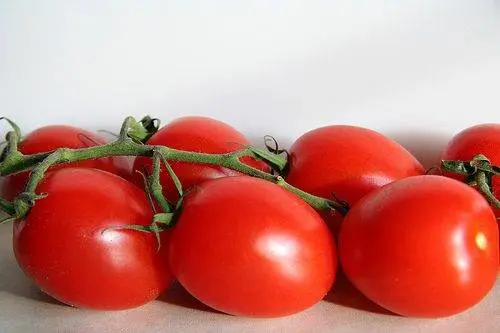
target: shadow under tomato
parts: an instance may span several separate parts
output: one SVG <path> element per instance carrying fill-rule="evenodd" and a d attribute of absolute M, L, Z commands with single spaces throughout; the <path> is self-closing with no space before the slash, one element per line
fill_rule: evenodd
<path fill-rule="evenodd" d="M 43 292 L 25 275 L 18 265 L 14 256 L 12 249 L 12 223 L 0 224 L 0 292 L 7 294 L 7 298 L 10 295 L 39 302 L 64 306 L 64 305 Z"/>
<path fill-rule="evenodd" d="M 342 306 L 374 313 L 386 315 L 399 316 L 383 308 L 370 300 L 359 291 L 353 285 L 342 272 L 338 272 L 337 275 L 336 281 L 331 291 L 325 296 L 324 301 L 330 302 Z"/>
<path fill-rule="evenodd" d="M 63 306 L 68 306 L 63 303 L 53 298 L 42 291 L 28 278 L 25 276 L 15 262 L 14 258 L 8 258 L 11 260 L 5 260 L 0 263 L 4 274 L 1 274 L 0 279 L 0 291 L 19 297 L 44 303 Z"/>
<path fill-rule="evenodd" d="M 192 309 L 201 311 L 217 313 L 224 314 L 217 310 L 211 308 L 200 301 L 194 297 L 178 282 L 174 282 L 172 286 L 166 291 L 157 298 L 158 301 L 162 301 L 170 304 Z"/>

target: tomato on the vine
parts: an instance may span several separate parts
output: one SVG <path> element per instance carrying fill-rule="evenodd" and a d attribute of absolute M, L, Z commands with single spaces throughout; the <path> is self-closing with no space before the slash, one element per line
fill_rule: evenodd
<path fill-rule="evenodd" d="M 488 158 L 492 165 L 500 166 L 500 124 L 480 124 L 465 129 L 454 136 L 445 148 L 441 156 L 442 160 L 455 160 L 470 161 L 477 155 L 482 154 Z M 492 193 L 498 198 L 500 198 L 500 176 L 494 176 L 492 179 Z M 446 175 L 460 180 L 464 180 L 463 176 L 452 174 L 446 174 Z M 496 216 L 500 219 L 500 208 L 493 207 Z"/>
<path fill-rule="evenodd" d="M 289 151 L 289 168 L 285 178 L 291 184 L 307 192 L 329 199 L 336 198 L 351 206 L 364 196 L 390 182 L 410 176 L 424 174 L 424 169 L 414 156 L 399 144 L 379 133 L 365 128 L 345 125 L 332 125 L 311 130 L 300 137 L 294 142 Z M 340 226 L 340 215 L 326 217 L 336 235 Z"/>
<path fill-rule="evenodd" d="M 227 153 L 241 149 L 251 144 L 240 132 L 223 122 L 211 118 L 196 116 L 189 116 L 176 119 L 164 126 L 147 141 L 147 145 L 161 145 L 176 149 L 204 153 Z M 186 190 L 206 180 L 229 176 L 241 175 L 239 172 L 219 166 L 170 161 L 171 167 Z M 175 202 L 178 198 L 176 187 L 166 169 L 162 166 L 160 181 L 163 187 L 163 191 L 167 199 L 171 202 Z M 143 184 L 143 179 L 139 172 L 151 173 L 152 163 L 150 158 L 142 157 L 137 157 L 133 166 L 134 176 L 139 186 Z M 264 163 L 248 157 L 240 159 L 247 164 L 262 170 L 268 169 Z"/>
<path fill-rule="evenodd" d="M 471 307 L 480 301 L 493 287 L 497 277 L 499 254 L 498 244 L 499 238 L 495 217 L 486 200 L 476 191 L 463 183 L 446 177 L 429 175 L 411 177 L 391 183 L 378 190 L 367 195 L 351 208 L 343 222 L 339 237 L 339 255 L 341 264 L 347 277 L 365 296 L 386 309 L 405 316 L 426 317 L 440 317 L 454 315 Z"/>
<path fill-rule="evenodd" d="M 168 264 L 168 234 L 162 233 L 162 247 L 157 252 L 157 242 L 153 234 L 119 228 L 134 225 L 149 225 L 152 218 L 152 212 L 144 192 L 133 184 L 113 174 L 96 169 L 76 168 L 65 168 L 49 173 L 39 186 L 38 193 L 47 193 L 46 197 L 38 200 L 25 219 L 15 221 L 13 244 L 15 256 L 22 270 L 45 292 L 63 303 L 82 308 L 111 310 L 131 308 L 142 305 L 156 298 L 173 280 Z"/>
<path fill-rule="evenodd" d="M 301 311 L 321 300 L 331 287 L 335 277 L 337 263 L 335 243 L 328 229 L 318 213 L 299 198 L 275 184 L 256 178 L 236 176 L 206 181 L 197 186 L 184 197 L 182 211 L 172 232 L 170 246 L 170 264 L 175 277 L 190 293 L 204 303 L 220 311 L 235 315 L 261 317 L 283 316 Z"/>
<path fill-rule="evenodd" d="M 85 148 L 105 144 L 106 140 L 98 134 L 76 127 L 64 125 L 51 125 L 49 126 L 41 127 L 26 135 L 19 144 L 18 148 L 20 152 L 27 155 L 52 151 L 61 148 Z M 130 164 L 125 157 L 110 157 L 70 163 L 53 167 L 49 170 L 54 170 L 67 167 L 80 167 L 101 169 L 118 175 L 129 180 L 131 179 Z M 22 191 L 29 176 L 29 172 L 22 172 L 17 174 L 13 174 L 5 177 L 2 187 L 2 197 L 6 199 L 11 200 Z"/>

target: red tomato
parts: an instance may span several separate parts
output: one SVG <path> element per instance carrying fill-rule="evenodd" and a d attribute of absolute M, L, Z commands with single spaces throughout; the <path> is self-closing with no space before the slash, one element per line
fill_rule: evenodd
<path fill-rule="evenodd" d="M 164 245 L 158 253 L 155 235 L 131 230 L 108 229 L 114 227 L 132 225 L 148 225 L 153 217 L 145 193 L 133 184 L 115 175 L 96 169 L 74 168 L 65 168 L 48 174 L 39 187 L 38 191 L 48 193 L 48 196 L 37 201 L 25 220 L 14 222 L 14 253 L 21 268 L 43 291 L 60 301 L 73 306 L 85 308 L 110 310 L 125 309 L 142 305 L 156 298 L 173 280 L 168 266 L 167 237 L 162 234 Z"/>
<path fill-rule="evenodd" d="M 335 197 L 346 202 L 351 206 L 368 193 L 390 182 L 410 176 L 423 174 L 424 170 L 421 164 L 406 150 L 402 146 L 379 133 L 365 128 L 343 125 L 333 125 L 315 129 L 303 135 L 295 141 L 290 150 L 289 170 L 285 179 L 291 184 L 305 191 L 322 197 L 329 198 Z M 335 235 L 337 234 L 341 218 L 337 215 L 326 217 Z"/>
<path fill-rule="evenodd" d="M 40 128 L 26 135 L 20 143 L 18 148 L 21 153 L 26 154 L 32 154 L 52 151 L 61 148 L 83 148 L 105 144 L 106 140 L 97 134 L 75 127 L 63 125 L 53 125 Z M 66 167 L 81 167 L 101 169 L 121 176 L 127 179 L 131 179 L 129 163 L 125 157 L 112 157 L 71 163 L 50 168 L 54 170 Z M 11 175 L 5 178 L 2 188 L 2 196 L 6 199 L 11 200 L 17 196 L 23 189 L 28 178 L 28 172 L 24 172 Z"/>
<path fill-rule="evenodd" d="M 339 256 L 345 274 L 362 293 L 380 306 L 404 316 L 427 317 L 438 317 L 449 316 L 465 310 L 479 302 L 493 286 L 497 276 L 499 255 L 498 242 L 499 236 L 494 215 L 487 202 L 478 192 L 460 182 L 446 177 L 429 175 L 412 177 L 392 183 L 366 196 L 353 207 L 344 219 L 339 237 Z"/>
<path fill-rule="evenodd" d="M 241 149 L 250 143 L 241 133 L 223 122 L 209 118 L 196 116 L 190 116 L 176 119 L 163 127 L 148 140 L 147 145 L 161 145 L 176 149 L 204 153 L 226 153 Z M 217 166 L 170 161 L 171 166 L 186 190 L 206 180 L 229 176 L 242 175 L 236 171 Z M 171 202 L 176 202 L 178 195 L 174 183 L 163 166 L 160 179 L 166 198 Z M 145 169 L 147 173 L 151 173 L 152 165 L 150 158 L 136 157 L 133 169 L 138 184 L 143 185 L 142 176 L 137 172 Z M 247 157 L 242 159 L 245 163 L 262 170 L 267 170 L 266 164 Z"/>
<path fill-rule="evenodd" d="M 482 154 L 486 156 L 490 161 L 494 165 L 500 166 L 500 124 L 481 124 L 466 129 L 455 135 L 445 148 L 441 157 L 444 160 L 459 160 L 470 161 L 477 155 Z M 494 176 L 492 180 L 493 192 L 497 198 L 500 198 L 500 176 Z M 458 175 L 447 174 L 446 175 L 461 180 L 465 179 Z M 500 209 L 493 207 L 496 216 L 500 218 Z"/>
<path fill-rule="evenodd" d="M 183 202 L 182 212 L 172 234 L 170 245 L 170 264 L 175 277 L 192 295 L 211 307 L 233 315 L 267 317 L 283 316 L 301 311 L 321 300 L 331 287 L 334 280 L 337 264 L 335 244 L 329 231 L 319 215 L 302 200 L 273 183 L 250 177 L 227 177 L 205 182 L 187 194 Z"/>

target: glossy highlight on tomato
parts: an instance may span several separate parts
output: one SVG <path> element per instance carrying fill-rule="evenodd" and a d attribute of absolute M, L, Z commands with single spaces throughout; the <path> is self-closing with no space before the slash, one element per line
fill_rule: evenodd
<path fill-rule="evenodd" d="M 375 131 L 361 127 L 344 125 L 332 125 L 312 130 L 299 137 L 290 148 L 289 170 L 285 177 L 289 183 L 309 193 L 329 199 L 336 198 L 346 202 L 349 206 L 353 205 L 365 195 L 387 184 L 399 179 L 424 173 L 424 167 L 403 146 Z M 338 233 L 341 216 L 326 216 L 335 235 Z"/>
<path fill-rule="evenodd" d="M 343 222 L 339 237 L 339 256 L 343 270 L 351 282 L 366 296 L 379 305 L 400 315 L 415 317 L 439 317 L 450 316 L 464 311 L 478 303 L 493 287 L 497 277 L 499 254 L 498 244 L 499 238 L 495 217 L 487 202 L 477 191 L 458 181 L 446 177 L 429 175 L 411 177 L 391 183 L 361 199 L 349 212 Z"/>
<path fill-rule="evenodd" d="M 41 127 L 26 135 L 19 144 L 18 148 L 20 152 L 27 155 L 52 151 L 61 148 L 85 148 L 105 144 L 106 140 L 98 134 L 76 127 L 65 125 L 51 125 L 49 126 Z M 77 162 L 51 167 L 50 171 L 66 167 L 80 167 L 101 169 L 118 175 L 126 179 L 131 179 L 130 164 L 126 158 L 117 156 L 119 157 L 112 157 L 89 160 Z M 2 188 L 2 197 L 8 200 L 12 200 L 18 194 L 22 191 L 29 176 L 28 171 L 16 174 L 10 175 L 5 178 Z"/>
<path fill-rule="evenodd" d="M 192 116 L 187 116 L 176 119 L 164 126 L 148 140 L 147 145 L 162 145 L 181 150 L 205 153 L 227 153 L 241 149 L 250 144 L 248 140 L 234 128 L 223 122 L 208 117 Z M 183 185 L 184 189 L 188 189 L 206 180 L 229 176 L 241 175 L 239 172 L 219 166 L 170 161 L 172 168 Z M 178 198 L 178 193 L 170 176 L 163 166 L 160 179 L 166 198 L 171 202 L 176 202 Z M 137 185 L 143 186 L 143 179 L 139 172 L 151 173 L 152 169 L 151 158 L 137 157 L 133 167 Z M 245 156 L 242 161 L 249 165 L 264 171 L 269 169 L 264 163 Z"/>
<path fill-rule="evenodd" d="M 250 177 L 235 176 L 206 181 L 193 189 L 184 199 L 182 211 L 178 221 L 172 232 L 170 246 L 170 264 L 175 277 L 191 294 L 210 307 L 229 314 L 254 317 L 274 317 L 292 314 L 308 308 L 321 300 L 331 287 L 335 277 L 337 264 L 335 243 L 328 229 L 317 212 L 297 197 L 273 183 Z"/>
<path fill-rule="evenodd" d="M 132 225 L 149 225 L 152 218 L 152 212 L 144 192 L 133 184 L 113 174 L 96 169 L 74 168 L 65 168 L 49 173 L 39 186 L 39 193 L 47 193 L 46 197 L 37 201 L 25 219 L 15 221 L 14 226 L 13 246 L 16 259 L 23 271 L 45 292 L 61 302 L 77 307 L 92 309 L 109 310 L 127 309 L 142 305 L 154 299 L 169 286 L 173 279 L 168 264 L 168 233 L 162 233 L 162 241 L 163 245 L 157 253 L 157 242 L 153 234 L 117 228 Z"/>

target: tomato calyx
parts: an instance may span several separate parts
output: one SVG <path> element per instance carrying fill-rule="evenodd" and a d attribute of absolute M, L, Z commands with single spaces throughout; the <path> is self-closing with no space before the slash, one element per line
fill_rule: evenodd
<path fill-rule="evenodd" d="M 2 198 L 0 198 L 0 209 L 4 212 L 11 216 L 15 214 L 15 208 L 13 202 L 11 202 Z M 0 223 L 1 223 L 5 220 L 1 220 Z M 5 219 L 8 220 L 9 218 Z"/>
<path fill-rule="evenodd" d="M 441 161 L 441 169 L 444 171 L 465 176 L 465 181 L 468 185 L 476 187 L 483 195 L 487 199 L 489 203 L 495 207 L 500 208 L 500 200 L 493 195 L 492 184 L 492 177 L 500 175 L 500 166 L 492 165 L 490 161 L 486 156 L 479 154 L 469 161 L 451 160 L 445 160 Z"/>
<path fill-rule="evenodd" d="M 279 168 L 273 170 L 276 174 L 282 176 L 286 174 L 289 166 L 289 152 L 285 149 L 281 149 L 277 140 L 273 136 L 267 135 L 264 138 L 264 144 L 268 152 L 272 154 L 266 156 L 280 156 L 281 164 Z M 282 154 L 285 157 L 281 157 Z"/>
<path fill-rule="evenodd" d="M 21 136 L 21 131 L 19 126 L 13 121 L 6 117 L 0 117 L 0 120 L 4 120 L 10 125 L 14 132 L 17 136 L 19 141 L 22 135 Z"/>
<path fill-rule="evenodd" d="M 9 124 L 13 131 L 9 131 L 6 135 L 6 145 L 0 154 L 0 163 L 4 164 L 5 163 L 13 163 L 18 162 L 22 158 L 22 154 L 18 150 L 18 145 L 21 139 L 22 134 L 20 129 L 18 125 L 14 122 L 8 118 L 4 117 L 0 117 L 0 120 L 5 120 Z"/>
<path fill-rule="evenodd" d="M 127 136 L 138 142 L 144 143 L 153 135 L 157 132 L 160 126 L 160 120 L 156 118 L 152 118 L 149 116 L 145 116 L 138 122 L 131 122 L 128 129 Z"/>
<path fill-rule="evenodd" d="M 9 216 L 2 220 L 0 220 L 0 224 L 8 222 L 15 220 L 19 220 L 24 218 L 35 204 L 37 200 L 45 198 L 47 195 L 47 193 L 43 193 L 39 194 L 27 192 L 22 192 L 11 202 L 4 199 L 0 197 L 0 208 Z"/>

